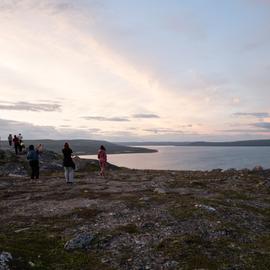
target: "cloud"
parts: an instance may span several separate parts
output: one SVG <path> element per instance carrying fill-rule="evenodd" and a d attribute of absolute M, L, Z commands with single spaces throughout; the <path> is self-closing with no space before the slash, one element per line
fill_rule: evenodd
<path fill-rule="evenodd" d="M 206 39 L 207 35 L 206 30 L 202 27 L 202 23 L 198 20 L 191 14 L 184 14 L 182 13 L 180 17 L 179 14 L 175 16 L 171 16 L 167 19 L 166 24 L 167 28 L 174 32 L 182 34 L 191 39 L 200 40 Z"/>
<path fill-rule="evenodd" d="M 25 139 L 44 138 L 54 138 L 62 136 L 60 134 L 54 127 L 50 126 L 37 126 L 29 123 L 16 121 L 13 120 L 1 119 L 0 118 L 1 134 L 2 139 L 5 139 L 4 134 L 15 134 L 22 133 Z"/>
<path fill-rule="evenodd" d="M 138 119 L 144 118 L 148 119 L 149 118 L 160 118 L 158 115 L 154 114 L 135 114 L 131 116 L 134 118 L 140 118 Z"/>
<path fill-rule="evenodd" d="M 253 126 L 264 129 L 270 130 L 270 122 L 260 122 L 253 124 Z"/>
<path fill-rule="evenodd" d="M 7 11 L 11 12 L 15 10 L 17 11 L 18 10 L 22 11 L 23 10 L 27 10 L 36 9 L 44 11 L 49 11 L 52 13 L 58 13 L 67 10 L 75 9 L 77 5 L 74 5 L 75 1 L 71 0 L 48 0 L 44 1 L 34 0 L 2 0 L 0 4 L 0 10 Z"/>
<path fill-rule="evenodd" d="M 262 130 L 258 131 L 257 129 L 229 129 L 227 130 L 222 130 L 219 132 L 228 133 L 242 133 L 246 134 L 251 133 L 257 133 L 266 132 L 266 133 L 270 132 L 269 130 Z"/>
<path fill-rule="evenodd" d="M 196 4 L 187 10 L 177 3 L 179 10 L 174 8 L 173 4 L 160 16 L 149 17 L 151 27 L 138 27 L 137 22 L 146 19 L 145 15 L 153 15 L 150 11 L 151 5 L 143 5 L 144 11 L 140 17 L 136 16 L 142 9 L 140 4 L 137 9 L 124 9 L 128 6 L 113 1 L 39 0 L 0 0 L 0 6 L 8 5 L 15 10 L 12 14 L 1 14 L 1 64 L 4 68 L 11 68 L 6 73 L 0 72 L 2 97 L 12 97 L 11 101 L 34 101 L 23 98 L 35 96 L 38 91 L 44 101 L 33 100 L 37 103 L 50 103 L 44 99 L 62 97 L 67 100 L 61 100 L 61 118 L 59 113 L 46 113 L 46 117 L 40 117 L 44 113 L 19 113 L 11 110 L 17 105 L 4 103 L 6 111 L 1 111 L 1 117 L 58 127 L 65 124 L 93 133 L 99 132 L 88 130 L 87 125 L 101 128 L 123 130 L 131 123 L 137 130 L 135 134 L 156 137 L 166 136 L 166 132 L 175 137 L 183 130 L 185 134 L 189 127 L 180 124 L 201 122 L 205 124 L 203 128 L 195 125 L 192 129 L 206 133 L 224 127 L 225 123 L 232 122 L 232 113 L 236 111 L 254 111 L 243 106 L 255 106 L 262 111 L 267 111 L 267 106 L 260 106 L 259 101 L 267 102 L 267 94 L 259 95 L 260 87 L 244 87 L 239 74 L 226 70 L 230 63 L 229 51 L 222 52 L 222 48 L 214 46 L 211 42 L 199 47 L 196 42 L 188 42 L 193 39 L 203 38 L 206 30 L 216 30 L 208 28 L 203 18 L 196 13 Z M 128 39 L 124 34 L 115 39 L 115 32 L 134 28 L 138 31 L 137 36 L 132 33 Z M 209 32 L 209 38 L 216 40 L 228 39 L 222 28 L 220 32 Z M 106 9 L 97 13 L 91 7 L 94 2 L 105 2 Z M 227 104 L 235 94 L 240 97 L 234 99 L 233 103 L 238 104 L 241 97 L 241 103 L 237 109 Z M 179 11 L 190 12 L 194 8 L 195 16 L 176 16 Z M 168 23 L 160 33 L 160 21 L 167 14 Z M 90 115 L 91 123 L 77 117 L 84 115 Z M 252 122 L 249 117 L 241 119 L 239 114 L 238 120 Z M 253 65 L 244 63 L 243 67 L 249 70 Z M 243 21 L 242 12 L 239 13 L 239 22 Z M 168 127 L 172 130 L 156 128 L 154 127 Z M 254 120 L 259 123 L 262 116 Z M 244 102 L 247 96 L 251 102 Z M 143 132 L 143 128 L 153 131 Z M 153 41 L 158 45 L 152 48 Z M 196 70 L 188 75 L 189 70 Z M 127 14 L 120 16 L 124 10 Z M 8 110 L 6 106 L 14 106 Z M 63 133 L 69 131 L 59 129 Z M 224 74 L 224 78 L 217 74 Z M 65 123 L 67 117 L 70 122 Z M 150 125 L 153 121 L 157 125 Z M 262 63 L 256 57 L 258 63 Z M 258 67 L 258 73 L 262 72 Z M 247 35 L 253 39 L 252 35 Z"/>
<path fill-rule="evenodd" d="M 124 117 L 111 117 L 95 116 L 86 116 L 81 118 L 84 118 L 82 119 L 89 120 L 102 121 L 117 122 L 127 122 L 130 120 Z"/>
<path fill-rule="evenodd" d="M 101 131 L 101 129 L 97 128 L 89 128 L 88 131 L 93 133 L 97 133 Z"/>
<path fill-rule="evenodd" d="M 21 133 L 25 139 L 61 139 L 65 138 L 66 139 L 88 139 L 94 138 L 98 135 L 96 134 L 97 130 L 92 129 L 91 131 L 87 130 L 67 128 L 63 128 L 58 129 L 52 126 L 44 126 L 34 125 L 30 123 L 11 120 L 5 119 L 0 118 L 1 134 L 0 134 L 3 141 L 7 138 L 8 134 L 16 134 Z"/>
<path fill-rule="evenodd" d="M 232 97 L 231 101 L 233 105 L 234 104 L 237 105 L 238 104 L 242 101 L 241 100 L 239 97 Z"/>
<path fill-rule="evenodd" d="M 190 128 L 194 126 L 191 124 L 187 124 L 185 125 L 181 125 L 178 127 L 185 128 Z"/>
<path fill-rule="evenodd" d="M 156 134 L 183 134 L 183 131 L 181 130 L 176 129 L 164 128 L 151 128 L 147 129 L 143 129 L 143 131 L 144 131 Z"/>
<path fill-rule="evenodd" d="M 266 112 L 250 112 L 246 113 L 240 112 L 236 112 L 238 113 L 234 113 L 233 115 L 239 117 L 245 116 L 249 116 L 261 119 L 261 118 L 265 118 L 270 117 L 270 114 Z"/>
<path fill-rule="evenodd" d="M 15 103 L 9 102 L 0 102 L 0 110 L 4 110 L 21 111 L 30 111 L 39 112 L 43 111 L 48 112 L 52 112 L 61 111 L 61 105 L 60 105 L 56 103 L 40 103 L 20 102 L 13 102 Z"/>
<path fill-rule="evenodd" d="M 41 91 L 45 100 L 47 96 L 62 96 L 71 101 L 62 102 L 63 117 L 71 117 L 74 125 L 79 125 L 84 123 L 74 119 L 83 110 L 85 115 L 97 114 L 103 116 L 105 106 L 111 110 L 106 110 L 106 115 L 131 115 L 135 112 L 148 112 L 148 110 L 140 110 L 136 107 L 146 105 L 150 112 L 157 110 L 159 115 L 165 115 L 164 111 L 169 114 L 167 107 L 176 111 L 183 103 L 188 104 L 184 95 L 179 97 L 177 93 L 170 94 L 170 87 L 165 86 L 157 80 L 157 76 L 142 63 L 136 64 L 128 57 L 112 45 L 113 41 L 104 42 L 101 35 L 96 34 L 103 31 L 100 26 L 96 26 L 96 33 L 93 29 L 92 16 L 83 16 L 87 13 L 91 14 L 91 10 L 82 10 L 81 17 L 73 13 L 66 16 L 49 16 L 45 11 L 21 14 L 19 7 L 16 16 L 7 16 L 7 19 L 2 19 L 8 26 L 6 36 L 10 39 L 5 39 L 2 52 L 4 63 L 11 67 L 11 74 L 15 69 L 27 81 L 40 84 L 45 88 L 49 88 L 50 92 Z M 95 117 L 87 120 L 118 122 L 132 121 L 127 117 Z M 30 87 L 22 86 L 20 81 L 16 87 L 7 83 L 8 88 L 12 88 L 15 94 L 23 91 L 28 95 Z M 56 118 L 46 119 L 48 124 L 60 125 Z M 192 110 L 193 106 L 189 104 L 185 106 Z M 113 105 L 109 107 L 104 104 L 109 102 Z M 31 3 L 23 0 L 17 2 Z M 80 95 L 75 89 L 80 89 Z M 32 119 L 39 125 L 38 120 Z M 65 2 L 55 0 L 56 3 Z M 105 25 L 109 20 L 104 20 Z M 33 84 L 33 92 L 36 90 Z M 129 97 L 123 100 L 123 96 Z M 72 114 L 70 108 L 72 102 Z M 22 118 L 23 121 L 30 118 Z M 33 4 L 39 2 L 34 0 Z M 47 0 L 43 2 L 54 2 Z"/>

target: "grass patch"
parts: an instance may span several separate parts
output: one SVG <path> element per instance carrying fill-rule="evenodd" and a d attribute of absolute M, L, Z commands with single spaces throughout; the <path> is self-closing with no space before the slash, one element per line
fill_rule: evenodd
<path fill-rule="evenodd" d="M 264 216 L 264 217 L 269 219 L 270 217 L 270 208 L 263 208 L 258 206 L 258 207 L 253 206 L 251 205 L 247 205 L 243 203 L 239 203 L 238 206 L 239 207 L 246 211 L 251 212 L 258 215 L 258 214 Z"/>
<path fill-rule="evenodd" d="M 175 207 L 170 207 L 169 212 L 172 216 L 178 220 L 187 220 L 193 217 L 194 213 L 194 211 L 198 211 L 193 206 L 189 205 L 178 205 Z"/>
<path fill-rule="evenodd" d="M 224 195 L 225 198 L 241 200 L 250 200 L 252 198 L 251 194 L 247 193 L 246 194 L 244 190 L 239 191 L 231 190 L 227 190 L 220 192 L 220 193 Z"/>
<path fill-rule="evenodd" d="M 47 228 L 49 231 L 61 233 L 68 228 L 74 228 L 79 225 L 88 223 L 93 221 L 93 219 L 101 212 L 96 209 L 90 208 L 75 208 L 73 211 L 65 215 L 59 215 L 50 217 L 38 216 L 32 217 L 20 216 L 16 216 L 12 218 L 9 222 L 5 224 L 6 226 L 0 228 L 0 232 L 5 232 L 7 231 L 14 232 L 15 230 L 27 227 L 35 228 Z M 15 236 L 18 234 L 14 234 Z"/>
<path fill-rule="evenodd" d="M 140 232 L 139 229 L 136 224 L 131 223 L 127 224 L 118 226 L 111 230 L 104 230 L 104 231 L 99 233 L 99 235 L 97 235 L 97 241 L 101 241 L 101 242 L 105 240 L 106 242 L 109 238 L 110 240 L 113 238 L 125 233 L 132 234 L 137 234 Z"/>
<path fill-rule="evenodd" d="M 178 261 L 183 268 L 184 269 L 195 269 L 199 268 L 212 269 L 218 269 L 218 261 L 212 258 L 210 260 L 208 257 L 203 251 L 209 243 L 205 241 L 198 235 L 191 235 L 185 234 L 187 235 L 178 235 L 172 238 L 168 238 L 159 243 L 159 244 L 156 248 L 157 251 L 163 254 L 171 259 Z"/>
<path fill-rule="evenodd" d="M 149 207 L 148 202 L 143 201 L 145 200 L 140 200 L 141 197 L 135 194 L 126 194 L 120 198 L 123 203 L 125 203 L 126 207 L 130 209 L 140 209 Z"/>
<path fill-rule="evenodd" d="M 57 233 L 51 233 L 45 230 L 38 229 L 22 232 L 15 235 L 10 233 L 6 234 L 0 233 L 0 250 L 4 250 L 10 252 L 15 259 L 12 263 L 12 269 L 38 269 L 42 270 L 51 269 L 63 270 L 70 269 L 78 270 L 89 269 L 103 270 L 112 269 L 100 263 L 98 256 L 92 252 L 86 252 L 80 251 L 68 252 L 64 250 L 65 239 Z M 29 262 L 32 262 L 34 266 L 30 266 Z"/>
<path fill-rule="evenodd" d="M 241 243 L 243 262 L 244 260 L 245 264 L 247 270 L 252 269 L 269 270 L 270 268 L 270 254 L 269 250 L 270 242 L 270 237 L 267 233 L 265 235 L 257 237 L 253 242 L 249 243 Z M 256 265 L 256 268 L 252 267 Z"/>
<path fill-rule="evenodd" d="M 136 234 L 140 232 L 138 227 L 134 224 L 128 224 L 120 226 L 115 229 L 116 232 L 123 233 L 121 232 L 132 234 Z"/>

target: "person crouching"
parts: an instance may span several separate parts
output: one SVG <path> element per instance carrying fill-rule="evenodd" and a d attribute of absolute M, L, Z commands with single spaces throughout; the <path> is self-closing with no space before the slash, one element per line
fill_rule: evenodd
<path fill-rule="evenodd" d="M 29 150 L 27 154 L 27 160 L 29 160 L 29 164 L 31 168 L 31 179 L 35 179 L 33 178 L 39 179 L 39 153 L 36 149 L 35 151 L 34 145 L 30 145 L 29 148 Z"/>

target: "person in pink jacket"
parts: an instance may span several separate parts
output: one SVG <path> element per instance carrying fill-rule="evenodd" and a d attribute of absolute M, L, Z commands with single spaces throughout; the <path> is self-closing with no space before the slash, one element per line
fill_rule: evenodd
<path fill-rule="evenodd" d="M 100 168 L 100 176 L 105 176 L 105 169 L 107 160 L 107 156 L 105 147 L 102 145 L 101 145 L 99 150 L 98 153 L 98 157 Z"/>

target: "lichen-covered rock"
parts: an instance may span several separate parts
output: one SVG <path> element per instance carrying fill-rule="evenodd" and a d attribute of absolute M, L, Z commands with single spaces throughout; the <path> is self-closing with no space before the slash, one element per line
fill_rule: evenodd
<path fill-rule="evenodd" d="M 12 260 L 13 259 L 11 254 L 8 252 L 7 252 L 4 251 L 0 253 L 0 270 L 7 270 L 11 269 L 9 268 L 9 264 Z"/>
<path fill-rule="evenodd" d="M 18 176 L 25 176 L 27 175 L 27 171 L 24 165 L 20 163 L 17 163 L 13 162 L 11 163 L 7 163 L 3 165 L 0 166 L 0 176 L 9 176 L 9 175 L 13 176 L 17 175 Z"/>
<path fill-rule="evenodd" d="M 160 194 L 166 194 L 166 191 L 162 188 L 158 188 L 158 187 L 154 189 L 154 192 Z"/>
<path fill-rule="evenodd" d="M 79 234 L 74 238 L 70 240 L 67 242 L 66 243 L 64 247 L 67 250 L 82 249 L 86 249 L 90 247 L 91 243 L 92 242 L 94 238 L 93 235 L 92 235 L 88 233 L 82 233 L 80 234 Z"/>
<path fill-rule="evenodd" d="M 197 208 L 201 208 L 206 210 L 210 212 L 214 212 L 217 210 L 215 208 L 207 205 L 199 204 L 195 204 L 196 209 Z"/>

